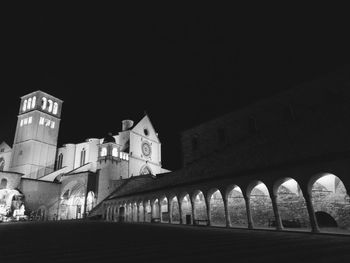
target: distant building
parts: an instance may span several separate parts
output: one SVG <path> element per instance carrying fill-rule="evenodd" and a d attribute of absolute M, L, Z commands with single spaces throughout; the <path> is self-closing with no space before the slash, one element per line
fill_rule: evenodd
<path fill-rule="evenodd" d="M 81 218 L 90 210 L 126 180 L 131 177 L 147 174 L 154 176 L 167 171 L 161 167 L 161 145 L 156 132 L 147 114 L 135 126 L 132 120 L 123 120 L 122 129 L 117 135 L 108 134 L 105 138 L 91 138 L 82 143 L 74 144 L 66 144 L 57 149 L 57 144 L 62 106 L 62 101 L 42 91 L 36 91 L 22 97 L 13 147 L 12 148 L 5 142 L 0 143 L 0 179 L 3 183 L 0 188 L 5 189 L 17 189 L 25 196 L 25 208 L 27 212 L 31 211 L 34 217 L 42 219 L 66 219 Z M 10 217 L 14 211 L 10 211 L 2 217 Z M 8 206 L 3 199 L 2 206 Z"/>

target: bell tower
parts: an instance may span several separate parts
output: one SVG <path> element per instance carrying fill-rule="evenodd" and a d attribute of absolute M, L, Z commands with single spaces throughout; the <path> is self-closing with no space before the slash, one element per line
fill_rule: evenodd
<path fill-rule="evenodd" d="M 21 100 L 13 148 L 11 164 L 11 171 L 23 173 L 25 177 L 37 179 L 54 171 L 54 167 L 57 145 L 57 141 L 59 129 L 62 105 L 63 101 L 41 91 L 36 91 L 21 97 Z"/>

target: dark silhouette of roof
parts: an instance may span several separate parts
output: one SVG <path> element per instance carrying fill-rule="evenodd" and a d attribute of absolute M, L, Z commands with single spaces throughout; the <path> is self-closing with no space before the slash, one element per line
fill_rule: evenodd
<path fill-rule="evenodd" d="M 113 134 L 109 132 L 107 136 L 104 138 L 103 143 L 116 143 L 115 138 L 111 135 Z"/>

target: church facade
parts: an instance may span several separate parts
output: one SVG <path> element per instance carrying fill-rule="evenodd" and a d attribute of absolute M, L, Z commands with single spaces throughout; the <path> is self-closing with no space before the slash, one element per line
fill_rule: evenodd
<path fill-rule="evenodd" d="M 104 138 L 89 138 L 84 142 L 76 144 L 66 144 L 61 147 L 57 147 L 57 142 L 63 101 L 51 95 L 41 91 L 36 91 L 21 97 L 20 107 L 13 146 L 11 147 L 5 142 L 0 143 L 0 215 L 2 219 L 14 218 L 13 215 L 30 216 L 40 220 L 53 219 L 72 219 L 84 217 L 89 211 L 129 178 L 145 174 L 155 175 L 169 171 L 161 167 L 161 145 L 156 132 L 147 114 L 136 124 L 131 120 L 122 120 L 121 131 L 117 134 L 109 134 Z M 17 204 L 12 203 L 14 199 L 18 200 Z"/>

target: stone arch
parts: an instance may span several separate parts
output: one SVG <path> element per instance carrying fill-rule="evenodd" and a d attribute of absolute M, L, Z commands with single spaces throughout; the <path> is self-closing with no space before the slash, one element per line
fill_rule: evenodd
<path fill-rule="evenodd" d="M 328 227 L 331 228 L 337 228 L 338 226 L 337 222 L 336 221 L 329 213 L 321 211 L 315 212 L 316 218 L 318 222 L 319 227 L 324 228 Z"/>
<path fill-rule="evenodd" d="M 235 227 L 246 227 L 248 226 L 247 217 L 246 202 L 241 189 L 238 185 L 232 185 L 227 188 L 226 195 L 227 200 L 228 218 L 230 226 Z"/>
<path fill-rule="evenodd" d="M 3 171 L 5 166 L 5 159 L 2 157 L 0 157 L 0 171 Z"/>
<path fill-rule="evenodd" d="M 8 182 L 7 178 L 2 178 L 0 184 L 0 189 L 6 189 L 7 187 Z"/>
<path fill-rule="evenodd" d="M 132 220 L 130 221 L 135 222 L 139 221 L 138 220 L 138 213 L 137 204 L 136 202 L 132 202 Z"/>
<path fill-rule="evenodd" d="M 151 216 L 152 220 L 156 220 L 156 221 L 160 220 L 160 210 L 159 199 L 157 198 L 155 198 L 152 203 L 152 214 Z"/>
<path fill-rule="evenodd" d="M 201 190 L 197 190 L 193 193 L 192 197 L 192 201 L 194 214 L 194 222 L 198 222 L 198 224 L 205 224 L 204 220 L 209 220 L 208 218 L 207 209 L 206 198 Z M 203 222 L 203 223 L 200 221 L 203 220 Z"/>
<path fill-rule="evenodd" d="M 86 213 L 88 213 L 95 207 L 96 203 L 96 197 L 94 192 L 93 191 L 89 191 L 86 198 Z"/>
<path fill-rule="evenodd" d="M 144 210 L 145 208 L 145 222 L 151 222 L 151 210 L 152 212 L 151 206 L 151 202 L 149 199 L 145 201 Z"/>
<path fill-rule="evenodd" d="M 272 204 L 269 191 L 267 187 L 262 181 L 256 181 L 248 186 L 247 194 L 249 198 L 252 220 L 255 227 L 262 228 L 274 227 L 273 223 L 275 220 Z"/>
<path fill-rule="evenodd" d="M 170 199 L 170 205 L 169 218 L 171 219 L 171 223 L 178 224 L 180 223 L 180 210 L 179 203 L 178 199 L 176 195 L 175 194 L 172 198 L 168 198 Z"/>
<path fill-rule="evenodd" d="M 160 201 L 160 216 L 161 222 L 169 222 L 169 218 L 168 203 L 168 198 L 165 196 L 164 196 L 159 199 Z"/>
<path fill-rule="evenodd" d="M 314 209 L 316 218 L 320 227 L 322 232 L 341 232 L 350 233 L 350 199 L 344 184 L 341 179 L 337 176 L 333 174 L 327 173 L 323 174 L 319 174 L 311 178 L 308 185 L 308 189 L 312 188 L 311 189 L 312 204 Z M 325 220 L 325 213 L 332 217 L 337 222 L 337 227 L 329 227 L 321 220 Z M 317 213 L 319 212 L 325 212 L 323 213 Z"/>
<path fill-rule="evenodd" d="M 153 175 L 152 169 L 147 165 L 145 165 L 141 167 L 140 171 L 140 175 L 145 175 L 150 174 L 148 175 Z"/>
<path fill-rule="evenodd" d="M 209 190 L 207 194 L 209 207 L 210 223 L 211 225 L 215 226 L 219 226 L 223 227 L 226 226 L 225 207 L 223 199 L 223 197 L 220 190 L 216 188 Z"/>
<path fill-rule="evenodd" d="M 78 180 L 74 180 L 65 185 L 62 190 L 60 206 L 59 213 L 61 219 L 71 219 L 82 218 L 84 213 L 85 203 L 85 193 L 86 189 L 85 185 L 82 181 Z"/>
<path fill-rule="evenodd" d="M 133 212 L 132 210 L 133 206 L 131 201 L 129 201 L 128 204 L 128 222 L 132 222 L 133 218 Z"/>
<path fill-rule="evenodd" d="M 39 221 L 43 221 L 47 220 L 48 216 L 48 211 L 46 207 L 47 206 L 42 205 L 37 209 L 36 214 L 36 220 Z"/>
<path fill-rule="evenodd" d="M 120 207 L 119 205 L 118 217 L 118 221 L 121 222 L 125 222 L 126 218 L 125 220 L 126 212 L 126 210 L 125 205 L 121 205 Z"/>
<path fill-rule="evenodd" d="M 113 207 L 113 212 L 114 222 L 117 222 L 119 217 L 118 216 L 119 207 L 116 203 Z"/>
<path fill-rule="evenodd" d="M 183 193 L 179 199 L 180 206 L 179 209 L 181 209 L 181 217 L 182 217 L 180 222 L 181 222 L 184 224 L 193 224 L 193 210 L 191 198 L 189 194 L 187 193 Z"/>
<path fill-rule="evenodd" d="M 287 177 L 279 180 L 274 184 L 273 189 L 274 194 L 276 197 L 277 208 L 279 212 L 282 222 L 283 228 L 304 229 L 310 228 L 310 223 L 307 208 L 306 202 L 303 195 L 303 192 L 299 184 L 296 180 L 292 178 Z M 277 226 L 274 223 L 273 226 Z"/>
<path fill-rule="evenodd" d="M 144 213 L 145 215 L 144 210 L 144 206 L 143 201 L 138 201 L 138 212 L 139 222 L 145 222 Z"/>

